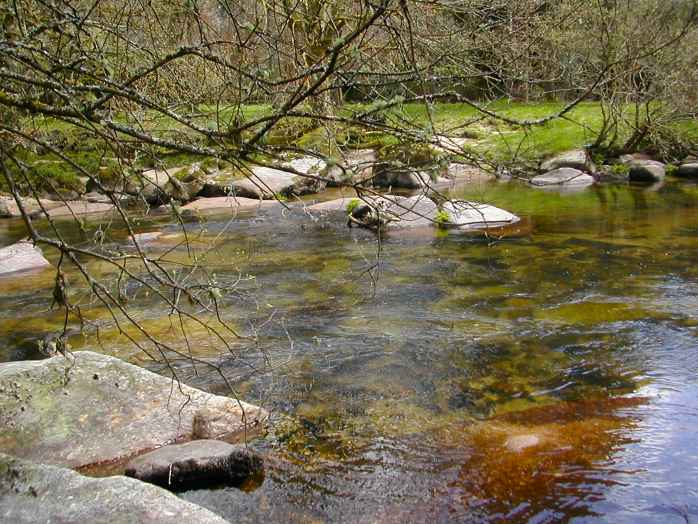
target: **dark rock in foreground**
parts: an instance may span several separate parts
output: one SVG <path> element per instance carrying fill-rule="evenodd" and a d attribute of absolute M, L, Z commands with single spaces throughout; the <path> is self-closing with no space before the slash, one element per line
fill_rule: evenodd
<path fill-rule="evenodd" d="M 175 441 L 196 438 L 216 438 L 240 433 L 257 425 L 267 415 L 263 409 L 230 398 L 213 395 L 184 385 L 178 385 L 167 378 L 109 356 L 85 351 L 72 353 L 70 360 L 59 356 L 47 360 L 0 363 L 0 451 L 38 462 L 75 468 L 105 462 L 117 461 Z"/>
<path fill-rule="evenodd" d="M 131 524 L 226 524 L 226 520 L 208 510 L 183 500 L 163 489 L 121 476 L 105 478 L 94 478 L 86 477 L 68 469 L 42 465 L 0 454 L 0 522 L 19 524 L 50 523 Z"/>
<path fill-rule="evenodd" d="M 166 446 L 133 459 L 126 465 L 125 475 L 170 489 L 195 489 L 217 484 L 239 485 L 249 478 L 263 474 L 263 461 L 259 456 L 244 446 L 235 446 L 222 441 L 210 440 L 197 440 L 182 444 Z"/>
<path fill-rule="evenodd" d="M 0 249 L 0 276 L 12 273 L 31 270 L 40 269 L 50 266 L 50 264 L 44 257 L 40 249 L 27 241 L 23 241 Z"/>

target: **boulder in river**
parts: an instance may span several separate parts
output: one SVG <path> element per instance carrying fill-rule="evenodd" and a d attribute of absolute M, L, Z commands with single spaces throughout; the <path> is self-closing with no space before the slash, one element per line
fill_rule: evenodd
<path fill-rule="evenodd" d="M 0 276 L 13 273 L 44 268 L 51 265 L 44 257 L 40 249 L 28 241 L 22 241 L 0 249 Z"/>
<path fill-rule="evenodd" d="M 519 217 L 509 212 L 491 205 L 474 202 L 458 201 L 447 201 L 442 207 L 442 211 L 448 214 L 449 217 L 447 225 L 462 230 L 477 230 L 501 227 L 513 224 L 521 220 Z"/>
<path fill-rule="evenodd" d="M 202 195 L 207 196 L 235 196 L 256 199 L 273 199 L 279 196 L 295 196 L 318 192 L 324 189 L 327 184 L 322 178 L 326 163 L 314 157 L 305 157 L 290 161 L 283 166 L 289 170 L 258 166 L 253 167 L 244 177 L 241 172 L 229 172 L 227 177 L 223 172 L 209 178 L 203 190 Z M 301 174 L 295 174 L 293 170 Z"/>
<path fill-rule="evenodd" d="M 0 521 L 14 524 L 47 523 L 52 522 L 64 524 L 72 523 L 109 524 L 115 523 L 146 524 L 226 524 L 226 520 L 206 509 L 186 501 L 161 488 L 122 476 L 103 478 L 86 477 L 69 469 L 34 463 L 0 453 Z"/>
<path fill-rule="evenodd" d="M 49 217 L 54 218 L 72 218 L 78 216 L 95 215 L 99 216 L 110 213 L 116 210 L 116 206 L 111 203 L 102 203 L 79 200 L 77 201 L 66 201 L 60 206 L 52 208 L 48 212 Z"/>
<path fill-rule="evenodd" d="M 126 465 L 125 475 L 170 489 L 198 489 L 215 484 L 240 485 L 250 477 L 262 475 L 264 467 L 262 458 L 247 447 L 214 440 L 196 440 L 182 444 L 168 445 L 133 459 Z"/>
<path fill-rule="evenodd" d="M 698 161 L 694 162 L 682 163 L 675 172 L 676 176 L 687 178 L 698 178 Z"/>
<path fill-rule="evenodd" d="M 417 195 L 410 197 L 395 196 L 373 197 L 365 197 L 360 204 L 353 208 L 350 215 L 350 222 L 355 224 L 373 229 L 385 228 L 390 229 L 400 229 L 422 227 L 428 226 L 434 223 L 438 212 L 437 205 L 425 195 Z"/>
<path fill-rule="evenodd" d="M 574 168 L 562 167 L 550 171 L 544 174 L 533 177 L 530 181 L 530 184 L 536 187 L 573 186 L 580 187 L 592 185 L 595 181 L 594 177 L 579 170 Z"/>
<path fill-rule="evenodd" d="M 541 165 L 541 170 L 545 172 L 556 170 L 560 168 L 571 168 L 590 173 L 594 173 L 596 168 L 593 162 L 590 158 L 587 151 L 579 149 L 561 153 L 544 161 Z"/>
<path fill-rule="evenodd" d="M 327 170 L 326 175 L 329 186 L 334 187 L 340 186 L 344 183 L 365 183 L 373 178 L 374 166 L 378 160 L 376 151 L 371 149 L 351 151 L 343 154 L 339 161 Z"/>
<path fill-rule="evenodd" d="M 665 178 L 666 172 L 664 163 L 652 160 L 634 160 L 628 164 L 629 170 L 628 175 L 629 181 L 642 182 L 656 182 L 661 181 Z"/>
<path fill-rule="evenodd" d="M 250 431 L 268 416 L 263 409 L 231 398 L 209 394 L 109 356 L 84 351 L 71 354 L 69 358 L 58 356 L 46 360 L 0 363 L 0 438 L 0 451 L 33 461 L 74 468 L 123 459 L 174 441 L 192 439 L 194 418 L 198 416 L 213 416 L 217 418 L 215 427 L 227 435 L 208 435 L 214 438 Z"/>

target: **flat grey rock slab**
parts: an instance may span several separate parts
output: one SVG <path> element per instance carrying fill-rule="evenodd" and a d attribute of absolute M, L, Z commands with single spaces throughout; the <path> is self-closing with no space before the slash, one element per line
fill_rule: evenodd
<path fill-rule="evenodd" d="M 19 524 L 52 523 L 73 524 L 227 524 L 226 520 L 206 509 L 186 501 L 161 488 L 122 476 L 103 478 L 86 477 L 69 469 L 34 463 L 0 453 L 0 522 Z"/>
<path fill-rule="evenodd" d="M 476 202 L 456 201 L 448 201 L 441 207 L 449 216 L 449 225 L 462 230 L 477 230 L 501 227 L 513 224 L 521 220 L 519 217 L 507 211 L 491 205 Z"/>
<path fill-rule="evenodd" d="M 45 199 L 23 198 L 20 199 L 26 212 L 29 216 L 34 217 L 43 212 L 41 208 L 48 210 L 63 206 L 62 202 Z M 18 205 L 15 199 L 10 196 L 0 196 L 0 218 L 13 218 L 20 217 L 21 213 Z"/>
<path fill-rule="evenodd" d="M 49 217 L 54 218 L 71 218 L 74 216 L 97 215 L 101 216 L 102 215 L 116 211 L 116 206 L 110 203 L 105 203 L 84 201 L 80 200 L 81 201 L 67 201 L 60 206 L 52 208 L 48 212 Z"/>
<path fill-rule="evenodd" d="M 263 474 L 264 467 L 262 458 L 247 447 L 214 440 L 196 440 L 182 444 L 168 445 L 133 459 L 126 466 L 125 475 L 170 489 L 197 489 L 216 484 L 240 485 L 250 477 Z"/>
<path fill-rule="evenodd" d="M 684 163 L 679 166 L 675 174 L 680 177 L 691 178 L 698 178 L 698 162 L 693 163 Z"/>
<path fill-rule="evenodd" d="M 180 211 L 185 215 L 213 213 L 223 213 L 228 212 L 232 214 L 242 211 L 253 210 L 269 207 L 280 204 L 275 200 L 263 200 L 252 198 L 225 196 L 224 197 L 200 198 L 191 202 L 180 208 Z"/>
<path fill-rule="evenodd" d="M 30 242 L 24 241 L 0 249 L 0 276 L 24 271 L 42 269 L 50 266 L 50 263 L 45 259 L 41 250 Z"/>
<path fill-rule="evenodd" d="M 630 181 L 643 182 L 657 182 L 663 180 L 666 174 L 665 166 L 663 163 L 651 160 L 636 160 L 628 164 L 629 169 L 628 178 Z"/>
<path fill-rule="evenodd" d="M 71 360 L 59 355 L 48 360 L 0 363 L 0 451 L 38 462 L 74 468 L 124 459 L 178 440 L 197 438 L 216 438 L 230 434 L 238 434 L 259 424 L 268 415 L 263 409 L 231 398 L 209 394 L 109 356 L 84 351 L 73 353 Z"/>
<path fill-rule="evenodd" d="M 335 199 L 324 202 L 317 203 L 306 207 L 306 210 L 313 212 L 318 212 L 323 213 L 340 211 L 347 212 L 348 205 L 353 201 L 357 201 L 361 204 L 361 200 L 357 197 L 342 197 L 344 198 Z"/>
<path fill-rule="evenodd" d="M 594 177 L 579 170 L 572 168 L 562 167 L 534 177 L 530 180 L 530 184 L 537 187 L 552 186 L 585 186 L 592 185 L 595 181 Z"/>
<path fill-rule="evenodd" d="M 552 171 L 561 168 L 570 168 L 591 173 L 595 173 L 595 165 L 590 159 L 586 151 L 582 149 L 578 150 L 573 150 L 561 153 L 542 162 L 541 167 L 541 171 Z"/>

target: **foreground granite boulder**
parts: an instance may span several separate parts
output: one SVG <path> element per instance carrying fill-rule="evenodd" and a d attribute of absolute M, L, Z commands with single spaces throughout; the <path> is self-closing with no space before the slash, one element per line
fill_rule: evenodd
<path fill-rule="evenodd" d="M 75 468 L 127 458 L 178 440 L 197 438 L 214 438 L 241 433 L 259 424 L 267 415 L 263 409 L 230 398 L 212 395 L 185 385 L 178 385 L 167 378 L 109 356 L 85 351 L 73 353 L 69 359 L 59 356 L 47 360 L 0 363 L 0 451 L 38 462 Z M 195 418 L 198 430 L 195 438 L 193 430 Z"/>
<path fill-rule="evenodd" d="M 44 257 L 40 249 L 27 241 L 22 241 L 15 244 L 0 249 L 0 276 L 16 272 L 40 269 L 50 266 L 50 264 Z"/>
<path fill-rule="evenodd" d="M 219 484 L 239 485 L 249 478 L 263 473 L 263 459 L 245 446 L 237 446 L 217 440 L 196 440 L 187 443 L 165 446 L 131 460 L 126 466 L 125 475 L 170 489 L 199 489 L 207 486 Z"/>
<path fill-rule="evenodd" d="M 186 501 L 160 488 L 125 477 L 94 478 L 86 477 L 68 469 L 42 465 L 0 454 L 0 522 L 19 524 L 49 523 L 132 524 L 227 524 L 225 520 L 208 510 Z"/>

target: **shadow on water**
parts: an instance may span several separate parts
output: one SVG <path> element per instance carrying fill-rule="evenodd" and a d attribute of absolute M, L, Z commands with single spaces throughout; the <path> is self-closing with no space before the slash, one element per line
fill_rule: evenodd
<path fill-rule="evenodd" d="M 236 294 L 225 301 L 224 315 L 244 333 L 254 327 L 254 343 L 242 340 L 237 348 L 265 372 L 251 373 L 235 356 L 225 356 L 205 332 L 190 331 L 195 354 L 222 363 L 245 400 L 261 403 L 273 411 L 269 435 L 250 443 L 267 457 L 267 475 L 261 487 L 247 492 L 229 488 L 187 492 L 180 495 L 208 507 L 235 522 L 557 522 L 561 521 L 680 522 L 698 514 L 698 494 L 694 487 L 698 464 L 692 438 L 698 430 L 697 376 L 698 234 L 698 187 L 671 183 L 652 191 L 639 187 L 601 186 L 571 195 L 543 192 L 508 184 L 494 184 L 475 191 L 464 189 L 455 196 L 488 202 L 523 216 L 528 226 L 517 237 L 500 239 L 448 234 L 385 237 L 374 288 L 365 271 L 376 262 L 377 245 L 371 232 L 345 229 L 341 219 L 315 222 L 303 216 L 275 214 L 230 221 L 209 219 L 206 235 L 224 234 L 208 262 L 222 281 L 239 281 Z M 49 331 L 61 323 L 42 294 L 14 289 L 1 297 L 0 332 L 4 359 L 27 358 L 29 344 L 14 320 L 18 310 L 35 332 Z M 176 343 L 182 331 L 152 308 L 152 300 L 141 296 L 138 313 L 151 329 Z M 224 392 L 219 378 L 184 361 L 174 363 L 188 382 L 211 391 Z M 133 355 L 126 340 L 105 321 L 101 332 L 102 350 L 125 357 Z M 79 336 L 70 339 L 74 348 L 93 347 Z M 97 306 L 91 312 L 96 322 L 105 318 Z"/>

